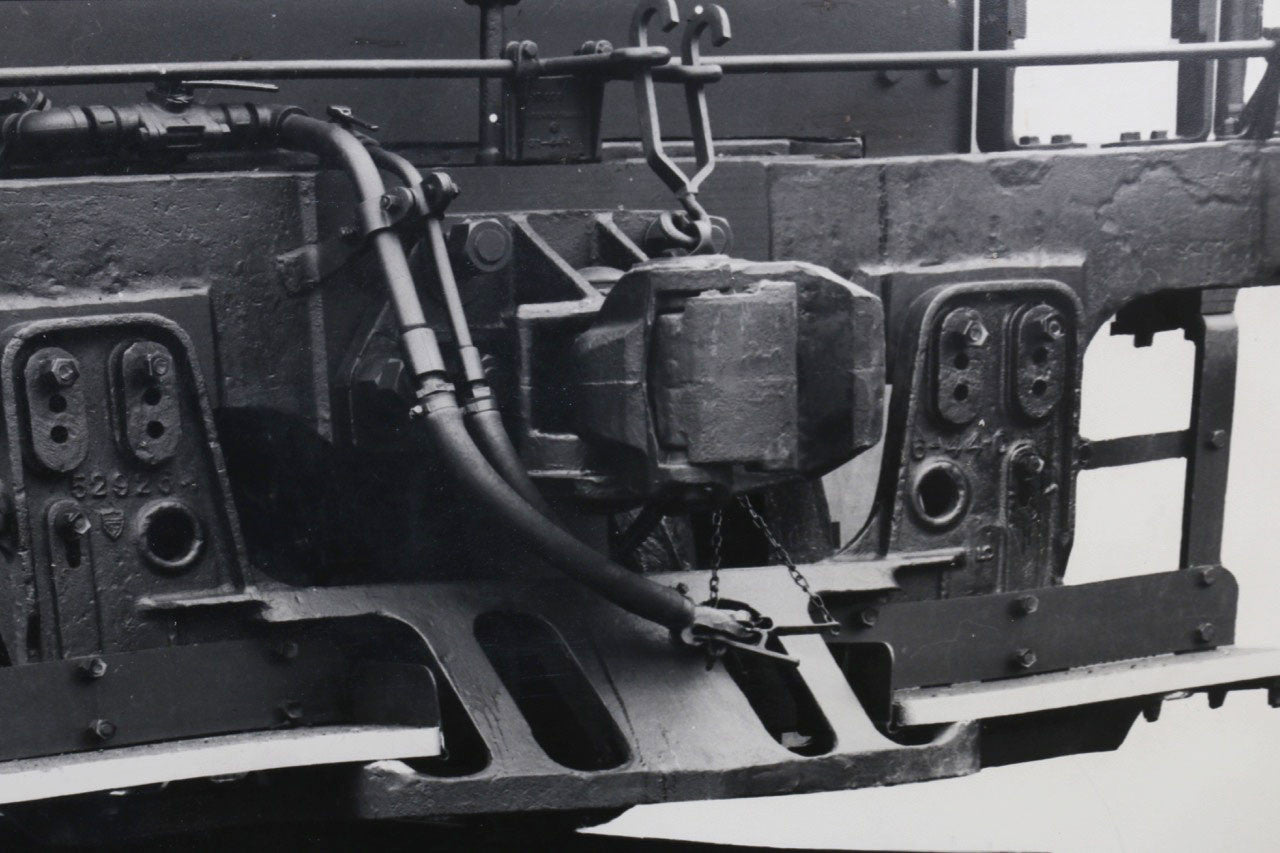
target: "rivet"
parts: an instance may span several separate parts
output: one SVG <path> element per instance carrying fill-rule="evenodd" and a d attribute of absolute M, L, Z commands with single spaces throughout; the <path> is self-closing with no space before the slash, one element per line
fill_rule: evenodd
<path fill-rule="evenodd" d="M 1036 665 L 1037 661 L 1037 655 L 1033 650 L 1024 648 L 1016 651 L 1012 658 L 1012 662 L 1015 667 L 1022 669 L 1029 669 Z"/>
<path fill-rule="evenodd" d="M 106 741 L 112 738 L 115 734 L 117 730 L 115 724 L 108 720 L 99 718 L 91 721 L 88 726 L 88 732 L 91 736 L 100 741 Z"/>

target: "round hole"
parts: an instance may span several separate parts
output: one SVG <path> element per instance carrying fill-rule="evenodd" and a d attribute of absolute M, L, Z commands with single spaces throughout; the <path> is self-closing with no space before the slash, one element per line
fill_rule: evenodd
<path fill-rule="evenodd" d="M 957 521 L 967 508 L 969 490 L 967 479 L 959 467 L 948 461 L 936 461 L 923 467 L 915 479 L 913 494 L 914 508 L 923 521 L 934 527 L 944 527 Z"/>
<path fill-rule="evenodd" d="M 1032 394 L 1036 396 L 1043 396 L 1048 389 L 1048 383 L 1042 379 L 1038 379 L 1033 381 L 1031 388 Z"/>
<path fill-rule="evenodd" d="M 147 424 L 146 429 L 147 435 L 153 439 L 157 439 L 164 435 L 165 431 L 165 427 L 160 421 L 151 421 Z"/>
<path fill-rule="evenodd" d="M 962 370 L 967 368 L 970 364 L 970 358 L 968 354 L 962 351 L 954 355 L 953 363 L 956 368 Z"/>
<path fill-rule="evenodd" d="M 176 501 L 162 501 L 147 507 L 139 516 L 137 524 L 138 547 L 142 554 L 152 565 L 167 571 L 179 571 L 188 567 L 198 558 L 203 545 L 203 535 L 200 522 L 193 511 L 184 504 Z"/>
<path fill-rule="evenodd" d="M 1032 353 L 1032 358 L 1033 362 L 1039 365 L 1045 364 L 1049 359 L 1049 351 L 1047 347 L 1043 346 L 1037 346 Z"/>
<path fill-rule="evenodd" d="M 65 411 L 67 407 L 67 400 L 62 394 L 54 394 L 49 397 L 47 403 L 49 410 L 55 413 L 60 413 Z"/>
<path fill-rule="evenodd" d="M 965 401 L 969 395 L 969 386 L 966 384 L 959 384 L 953 389 L 952 396 L 957 401 Z"/>
<path fill-rule="evenodd" d="M 158 404 L 161 400 L 163 395 L 159 388 L 153 387 L 148 387 L 144 392 L 142 396 L 144 403 L 151 406 Z"/>
<path fill-rule="evenodd" d="M 68 441 L 70 434 L 67 427 L 60 425 L 56 425 L 50 429 L 50 437 L 52 441 L 58 444 L 62 444 Z"/>

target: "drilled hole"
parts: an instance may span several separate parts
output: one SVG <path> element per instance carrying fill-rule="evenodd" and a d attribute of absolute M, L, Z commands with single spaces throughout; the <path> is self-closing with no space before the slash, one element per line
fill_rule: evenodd
<path fill-rule="evenodd" d="M 957 401 L 965 401 L 969 395 L 969 386 L 966 384 L 959 384 L 953 389 L 952 396 Z"/>
<path fill-rule="evenodd" d="M 962 370 L 968 368 L 971 360 L 968 354 L 962 351 L 957 353 L 954 357 L 953 363 L 956 368 Z"/>
<path fill-rule="evenodd" d="M 1043 396 L 1048 389 L 1048 383 L 1042 379 L 1037 379 L 1032 383 L 1031 390 L 1032 394 L 1036 396 Z"/>
<path fill-rule="evenodd" d="M 70 434 L 67 427 L 59 425 L 52 427 L 49 434 L 52 441 L 58 444 L 62 444 L 68 441 Z"/>
<path fill-rule="evenodd" d="M 1045 364 L 1049 359 L 1049 352 L 1047 347 L 1043 346 L 1037 346 L 1032 354 L 1032 359 L 1036 364 L 1041 365 Z"/>
<path fill-rule="evenodd" d="M 943 469 L 933 469 L 925 474 L 921 479 L 918 489 L 922 506 L 926 514 L 935 518 L 944 516 L 953 511 L 959 505 L 960 491 L 957 481 Z"/>
<path fill-rule="evenodd" d="M 55 413 L 60 413 L 65 411 L 67 407 L 67 400 L 62 394 L 52 394 L 47 401 L 48 408 Z"/>
<path fill-rule="evenodd" d="M 158 404 L 161 400 L 163 396 L 159 388 L 153 387 L 148 387 L 144 392 L 142 397 L 145 404 L 153 406 Z"/>
<path fill-rule="evenodd" d="M 157 439 L 164 435 L 165 431 L 165 427 L 160 421 L 152 421 L 147 424 L 146 429 L 147 435 L 153 439 Z"/>
<path fill-rule="evenodd" d="M 153 564 L 167 570 L 183 569 L 196 559 L 204 543 L 200 523 L 193 512 L 186 506 L 173 501 L 156 505 L 144 512 L 140 519 L 138 544 L 144 556 Z"/>

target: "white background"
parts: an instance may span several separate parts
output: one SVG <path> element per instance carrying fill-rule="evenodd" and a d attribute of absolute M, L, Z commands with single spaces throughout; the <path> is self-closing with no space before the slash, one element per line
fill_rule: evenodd
<path fill-rule="evenodd" d="M 1168 704 L 1155 725 L 1139 719 L 1122 750 L 989 770 L 964 778 L 890 788 L 747 800 L 637 807 L 606 827 L 608 832 L 744 844 L 843 849 L 1125 851 L 1259 851 L 1280 849 L 1280 710 L 1269 709 L 1262 691 L 1232 694 L 1222 709 L 1210 711 L 1203 696 Z M 1280 562 L 1276 540 L 1280 466 L 1275 437 L 1280 425 L 1280 374 L 1275 357 L 1280 338 L 1279 289 L 1245 291 L 1238 302 L 1241 354 L 1223 561 L 1239 577 L 1241 593 L 1238 644 L 1280 646 Z M 1184 462 L 1178 460 L 1083 473 L 1079 479 L 1077 543 L 1068 572 L 1069 583 L 1175 568 L 1177 560 Z M 1020 70 L 1016 135 L 1072 132 L 1078 141 L 1111 141 L 1122 131 L 1174 130 L 1174 64 Z M 1127 338 L 1110 338 L 1104 329 L 1086 354 L 1081 434 L 1095 438 L 1186 428 L 1188 421 L 1192 347 L 1177 333 L 1163 333 L 1149 349 L 1134 349 Z M 1169 0 L 1031 0 L 1028 47 L 1152 43 L 1169 39 Z M 1280 25 L 1280 3 L 1270 0 L 1267 25 Z"/>

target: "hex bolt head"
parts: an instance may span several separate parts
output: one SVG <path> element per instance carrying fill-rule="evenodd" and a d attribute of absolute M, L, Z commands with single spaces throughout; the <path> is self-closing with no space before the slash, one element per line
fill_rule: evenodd
<path fill-rule="evenodd" d="M 870 607 L 860 611 L 857 616 L 857 623 L 860 627 L 869 628 L 874 627 L 878 622 L 878 608 Z"/>
<path fill-rule="evenodd" d="M 1044 458 L 1034 451 L 1032 451 L 1019 455 L 1017 462 L 1018 466 L 1024 471 L 1030 474 L 1038 474 L 1044 471 L 1046 464 Z"/>
<path fill-rule="evenodd" d="M 1051 136 L 1051 144 L 1058 145 L 1073 144 L 1073 134 L 1055 134 Z"/>
<path fill-rule="evenodd" d="M 79 665 L 78 670 L 82 677 L 88 680 L 96 680 L 105 676 L 108 670 L 108 664 L 102 657 L 96 656 L 83 661 Z"/>
<path fill-rule="evenodd" d="M 878 72 L 877 77 L 879 83 L 883 85 L 890 86 L 899 82 L 904 77 L 904 71 L 897 69 L 883 69 Z"/>
<path fill-rule="evenodd" d="M 952 80 L 954 76 L 954 69 L 941 67 L 937 67 L 931 70 L 931 76 L 934 81 L 938 83 L 946 83 Z"/>
<path fill-rule="evenodd" d="M 465 222 L 451 233 L 451 242 L 461 237 L 462 254 L 469 265 L 479 272 L 494 272 L 506 266 L 511 260 L 513 252 L 513 243 L 511 234 L 501 222 L 495 219 L 483 219 Z"/>
<path fill-rule="evenodd" d="M 162 353 L 151 353 L 146 356 L 144 363 L 144 368 L 147 376 L 154 380 L 158 380 L 169 374 L 171 367 L 170 359 Z"/>
<path fill-rule="evenodd" d="M 1199 585 L 1203 587 L 1207 587 L 1213 585 L 1217 579 L 1217 571 L 1215 567 L 1209 566 L 1196 569 L 1196 579 Z"/>
<path fill-rule="evenodd" d="M 1206 622 L 1197 626 L 1194 636 L 1197 642 L 1205 644 L 1212 643 L 1216 636 L 1216 628 L 1212 623 Z"/>
<path fill-rule="evenodd" d="M 1032 649 L 1023 648 L 1015 651 L 1010 662 L 1017 668 L 1022 669 L 1029 669 L 1035 666 L 1037 662 L 1037 655 Z"/>
<path fill-rule="evenodd" d="M 1035 324 L 1036 329 L 1045 338 L 1049 340 L 1059 340 L 1063 338 L 1065 334 L 1065 327 L 1062 319 L 1060 315 L 1053 313 L 1041 317 Z"/>
<path fill-rule="evenodd" d="M 80 508 L 70 508 L 61 513 L 55 521 L 55 526 L 64 537 L 70 539 L 88 534 L 92 526 L 88 515 Z"/>
<path fill-rule="evenodd" d="M 967 321 L 961 331 L 966 343 L 975 347 L 980 347 L 984 346 L 989 338 L 990 334 L 988 330 L 980 320 L 975 319 Z"/>
<path fill-rule="evenodd" d="M 1211 431 L 1206 441 L 1207 447 L 1211 449 L 1221 449 L 1226 446 L 1228 437 L 1227 431 L 1223 429 L 1216 429 Z"/>
<path fill-rule="evenodd" d="M 104 742 L 111 739 L 116 734 L 117 728 L 115 724 L 106 719 L 99 718 L 91 721 L 88 726 L 88 732 L 90 736 L 99 741 Z"/>
<path fill-rule="evenodd" d="M 291 724 L 297 724 L 302 720 L 304 715 L 301 702 L 294 700 L 287 700 L 279 705 L 277 709 L 284 722 Z"/>
<path fill-rule="evenodd" d="M 1038 609 L 1039 603 L 1038 598 L 1034 595 L 1027 594 L 1018 597 L 1013 603 L 1013 611 L 1016 616 L 1026 616 L 1035 613 Z"/>
<path fill-rule="evenodd" d="M 79 377 L 79 367 L 74 359 L 63 357 L 56 357 L 49 360 L 45 368 L 45 373 L 56 387 L 67 388 L 75 384 Z"/>

